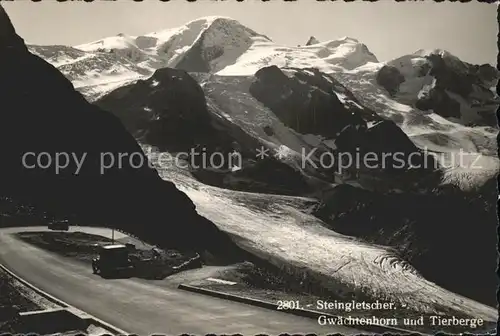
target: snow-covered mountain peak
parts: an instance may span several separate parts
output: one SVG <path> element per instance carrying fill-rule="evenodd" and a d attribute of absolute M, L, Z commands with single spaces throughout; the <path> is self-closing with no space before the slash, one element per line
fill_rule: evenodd
<path fill-rule="evenodd" d="M 320 43 L 315 46 L 321 48 L 318 52 L 318 57 L 327 58 L 330 63 L 338 64 L 348 70 L 351 70 L 368 63 L 377 63 L 379 62 L 376 57 L 368 48 L 365 44 L 361 43 L 356 39 L 348 37 L 345 37 Z"/>
<path fill-rule="evenodd" d="M 108 37 L 89 43 L 75 46 L 75 48 L 86 51 L 98 51 L 103 48 L 105 49 L 120 48 L 134 46 L 144 50 L 152 47 L 151 45 L 147 46 L 141 46 L 137 45 L 137 40 L 157 40 L 159 45 L 179 35 L 183 35 L 184 39 L 188 40 L 192 43 L 200 37 L 200 35 L 211 29 L 222 31 L 227 35 L 233 33 L 237 35 L 243 31 L 250 36 L 261 36 L 269 40 L 267 37 L 258 34 L 254 31 L 242 25 L 238 21 L 228 17 L 222 16 L 207 16 L 190 21 L 184 25 L 179 27 L 166 29 L 149 33 L 141 36 L 132 36 L 122 33 L 120 33 L 115 36 Z"/>
<path fill-rule="evenodd" d="M 456 57 L 449 52 L 449 51 L 442 49 L 420 49 L 413 53 L 413 55 L 423 57 L 427 57 L 431 55 L 438 55 L 444 57 Z"/>
<path fill-rule="evenodd" d="M 343 41 L 355 43 L 360 43 L 358 39 L 347 36 L 344 36 L 336 40 L 339 41 Z"/>
<path fill-rule="evenodd" d="M 190 21 L 185 24 L 188 25 L 189 25 L 193 23 L 200 22 L 204 22 L 208 24 L 210 24 L 217 20 L 224 20 L 233 21 L 235 20 L 230 17 L 218 15 L 211 15 L 213 16 L 208 16 L 200 17 L 196 19 Z"/>
<path fill-rule="evenodd" d="M 84 44 L 73 47 L 61 46 L 29 46 L 30 50 L 48 60 L 69 78 L 80 91 L 85 93 L 89 99 L 94 100 L 113 89 L 125 84 L 153 74 L 155 70 L 167 67 L 178 68 L 194 72 L 217 72 L 233 64 L 252 47 L 274 43 L 267 37 L 260 34 L 232 19 L 224 16 L 208 16 L 191 21 L 182 26 L 161 30 L 138 36 L 134 36 L 121 33 Z"/>
<path fill-rule="evenodd" d="M 271 42 L 270 38 L 259 34 L 235 20 L 224 16 L 209 16 L 193 20 L 180 27 L 167 29 L 140 36 L 130 36 L 123 34 L 105 38 L 91 43 L 77 46 L 76 48 L 88 52 L 103 52 L 117 54 L 141 66 L 148 68 L 152 71 L 164 67 L 178 67 L 193 71 L 218 71 L 231 64 L 257 41 L 266 42 Z"/>
<path fill-rule="evenodd" d="M 259 35 L 252 30 L 244 26 L 237 21 L 229 17 L 223 16 L 206 16 L 188 22 L 184 25 L 179 27 L 174 28 L 170 28 L 163 30 L 150 33 L 145 35 L 146 36 L 159 38 L 161 40 L 166 40 L 170 38 L 174 34 L 189 31 L 198 35 L 204 32 L 209 29 L 214 29 L 216 30 L 222 27 L 230 28 L 231 27 L 236 30 L 239 28 L 244 28 L 248 34 L 253 35 Z"/>
<path fill-rule="evenodd" d="M 277 44 L 268 37 L 259 33 L 229 17 L 223 16 L 208 16 L 193 20 L 180 27 L 169 28 L 137 36 L 128 35 L 124 32 L 74 47 L 54 46 L 30 46 L 30 50 L 48 60 L 73 81 L 76 87 L 92 100 L 96 99 L 115 88 L 148 76 L 158 69 L 168 67 L 182 69 L 191 72 L 216 73 L 220 75 L 252 75 L 262 68 L 271 65 L 282 67 L 305 68 L 316 68 L 327 73 L 343 72 L 379 62 L 367 47 L 356 39 L 349 37 L 323 42 L 311 37 L 307 46 L 291 47 Z"/>
<path fill-rule="evenodd" d="M 448 51 L 441 49 L 428 50 L 422 49 L 411 54 L 400 57 L 386 63 L 385 67 L 377 74 L 377 82 L 389 92 L 393 99 L 403 104 L 417 108 L 423 111 L 435 113 L 456 123 L 469 126 L 491 126 L 496 127 L 497 123 L 495 112 L 498 106 L 499 97 L 490 89 L 498 83 L 499 72 L 489 64 L 477 65 L 471 64 L 463 61 Z"/>
<path fill-rule="evenodd" d="M 185 24 L 187 26 L 192 25 L 203 24 L 207 25 L 207 27 L 217 21 L 236 22 L 238 23 L 238 21 L 232 18 L 227 16 L 218 15 L 215 15 L 211 16 L 206 16 L 197 18 L 193 20 L 189 21 Z"/>
<path fill-rule="evenodd" d="M 180 27 L 162 30 L 141 36 L 130 36 L 122 34 L 102 39 L 91 43 L 75 47 L 86 52 L 100 52 L 116 54 L 151 72 L 159 68 L 174 67 L 194 72 L 209 72 L 230 75 L 246 75 L 255 73 L 260 68 L 271 65 L 286 67 L 309 68 L 314 67 L 330 73 L 340 69 L 351 70 L 369 63 L 378 63 L 377 59 L 364 44 L 351 37 L 345 37 L 320 43 L 314 36 L 310 38 L 306 46 L 300 47 L 289 47 L 276 44 L 268 37 L 258 33 L 235 20 L 224 16 L 208 16 L 191 21 Z"/>
<path fill-rule="evenodd" d="M 374 54 L 370 52 L 367 46 L 352 38 L 346 37 L 345 38 L 310 44 L 305 46 L 291 47 L 279 45 L 269 40 L 254 40 L 255 42 L 250 49 L 238 59 L 236 64 L 227 67 L 218 73 L 220 75 L 252 75 L 261 68 L 273 65 L 283 68 L 316 68 L 327 73 L 333 73 L 353 70 L 369 63 L 379 63 Z"/>

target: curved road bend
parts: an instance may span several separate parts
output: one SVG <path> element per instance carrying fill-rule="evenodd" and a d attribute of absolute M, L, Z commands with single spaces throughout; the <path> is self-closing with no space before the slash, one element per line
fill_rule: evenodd
<path fill-rule="evenodd" d="M 15 273 L 44 291 L 76 307 L 128 332 L 143 335 L 156 333 L 171 334 L 205 334 L 209 333 L 224 334 L 242 333 L 246 335 L 292 333 L 305 333 L 326 334 L 339 333 L 347 335 L 364 333 L 362 331 L 340 326 L 320 326 L 316 320 L 202 295 L 171 288 L 160 287 L 137 279 L 119 279 L 105 280 L 91 272 L 90 267 L 71 259 L 58 256 L 17 239 L 10 234 L 20 231 L 44 231 L 44 226 L 43 227 L 0 229 L 0 262 Z M 77 230 L 102 234 L 104 229 L 79 228 Z"/>

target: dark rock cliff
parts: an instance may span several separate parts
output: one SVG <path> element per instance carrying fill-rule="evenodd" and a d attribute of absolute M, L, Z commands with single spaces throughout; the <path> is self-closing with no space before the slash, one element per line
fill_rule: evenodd
<path fill-rule="evenodd" d="M 188 73 L 181 69 L 164 68 L 157 70 L 150 78 L 116 89 L 94 103 L 111 112 L 122 121 L 131 134 L 142 143 L 154 146 L 171 153 L 181 153 L 191 163 L 190 172 L 195 178 L 207 184 L 237 190 L 260 192 L 270 192 L 295 195 L 310 191 L 307 183 L 301 173 L 272 157 L 264 160 L 255 160 L 256 151 L 261 145 L 258 139 L 249 134 L 236 124 L 222 118 L 216 113 L 222 109 L 215 101 L 228 91 L 227 86 L 231 88 L 231 100 L 239 100 L 238 95 L 245 91 L 237 79 L 231 78 L 234 82 L 226 84 L 226 78 L 198 73 Z M 238 160 L 229 160 L 230 154 L 236 151 L 241 158 L 241 167 L 236 171 L 231 171 L 231 162 L 239 164 Z M 253 99 L 248 109 L 259 103 Z M 201 153 L 206 154 L 207 161 L 202 159 Z M 219 159 L 210 162 L 211 156 Z M 239 106 L 246 106 L 241 100 Z M 246 95 L 244 99 L 252 99 Z"/>
<path fill-rule="evenodd" d="M 275 66 L 271 66 L 260 69 L 255 75 L 255 79 L 249 89 L 250 93 L 263 104 L 275 113 L 283 123 L 299 133 L 320 135 L 326 138 L 335 138 L 342 129 L 348 125 L 366 128 L 366 121 L 378 118 L 373 112 L 355 105 L 349 105 L 341 101 L 334 91 L 335 86 L 346 92 L 348 91 L 331 78 L 326 78 L 325 75 L 314 69 L 310 69 L 312 75 L 300 70 L 293 69 L 293 75 L 288 75 L 281 69 Z"/>
<path fill-rule="evenodd" d="M 308 46 L 320 43 L 319 40 L 318 40 L 313 36 L 311 36 L 305 45 Z"/>
<path fill-rule="evenodd" d="M 198 215 L 191 200 L 171 183 L 162 180 L 154 169 L 149 168 L 147 159 L 136 141 L 115 116 L 87 102 L 83 97 L 61 73 L 51 65 L 28 51 L 23 41 L 16 33 L 5 11 L 0 6 L 0 100 L 2 104 L 0 115 L 0 147 L 3 162 L 0 166 L 0 192 L 3 197 L 10 197 L 62 216 L 75 216 L 98 225 L 107 225 L 120 228 L 159 245 L 181 249 L 208 250 L 227 254 L 228 248 L 234 247 L 229 238 L 212 223 Z M 41 163 L 46 167 L 48 155 L 54 160 L 57 153 L 67 153 L 70 157 L 85 158 L 79 172 L 76 162 L 70 159 L 66 166 L 57 172 L 53 162 L 45 169 L 36 164 L 36 155 L 47 153 Z M 118 153 L 124 153 L 126 159 L 111 165 L 111 156 L 118 160 Z M 102 163 L 109 164 L 111 168 L 102 170 Z"/>
<path fill-rule="evenodd" d="M 398 92 L 399 85 L 405 81 L 405 77 L 401 73 L 396 67 L 392 66 L 385 65 L 378 71 L 376 79 L 377 83 L 383 87 L 392 95 Z"/>
<path fill-rule="evenodd" d="M 110 111 L 122 121 L 129 132 L 140 141 L 172 152 L 187 151 L 197 146 L 201 146 L 210 151 L 223 144 L 227 145 L 225 150 L 230 150 L 231 141 L 223 132 L 219 132 L 213 127 L 211 118 L 207 110 L 207 105 L 203 90 L 191 76 L 183 70 L 168 68 L 158 69 L 148 80 L 141 80 L 136 83 L 122 87 L 112 92 L 96 102 L 98 106 Z"/>

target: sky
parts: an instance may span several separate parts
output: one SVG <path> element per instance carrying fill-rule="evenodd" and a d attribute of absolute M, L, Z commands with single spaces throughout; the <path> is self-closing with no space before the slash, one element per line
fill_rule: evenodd
<path fill-rule="evenodd" d="M 422 49 L 445 49 L 467 62 L 478 64 L 488 63 L 496 65 L 498 25 L 496 5 L 472 1 L 468 3 L 448 2 L 436 3 L 430 0 L 411 2 L 397 2 L 390 0 L 381 0 L 375 3 L 359 1 L 354 2 L 301 0 L 295 2 L 248 0 L 237 2 L 233 0 L 200 0 L 193 2 L 182 0 L 172 0 L 168 2 L 149 0 L 138 2 L 127 0 L 83 2 L 57 2 L 53 0 L 43 0 L 37 3 L 26 0 L 18 0 L 10 2 L 1 1 L 20 35 L 30 44 L 51 44 L 78 45 L 121 33 L 134 36 L 183 25 L 187 22 L 205 16 L 219 15 L 233 18 L 250 28 L 269 37 L 278 44 L 293 46 L 306 43 L 311 35 L 323 42 L 347 36 L 354 38 L 367 45 L 380 61 L 386 61 Z"/>

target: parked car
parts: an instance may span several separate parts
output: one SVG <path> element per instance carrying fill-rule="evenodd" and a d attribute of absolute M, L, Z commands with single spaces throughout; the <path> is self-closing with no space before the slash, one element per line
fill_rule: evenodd
<path fill-rule="evenodd" d="M 92 260 L 92 265 L 93 273 L 103 275 L 101 276 L 106 276 L 114 274 L 122 274 L 131 275 L 134 270 L 134 265 L 129 253 L 129 249 L 126 245 L 118 244 L 113 245 L 108 245 L 100 247 L 98 256 Z"/>
<path fill-rule="evenodd" d="M 52 230 L 69 231 L 69 221 L 67 220 L 54 220 L 48 224 L 48 229 Z"/>

